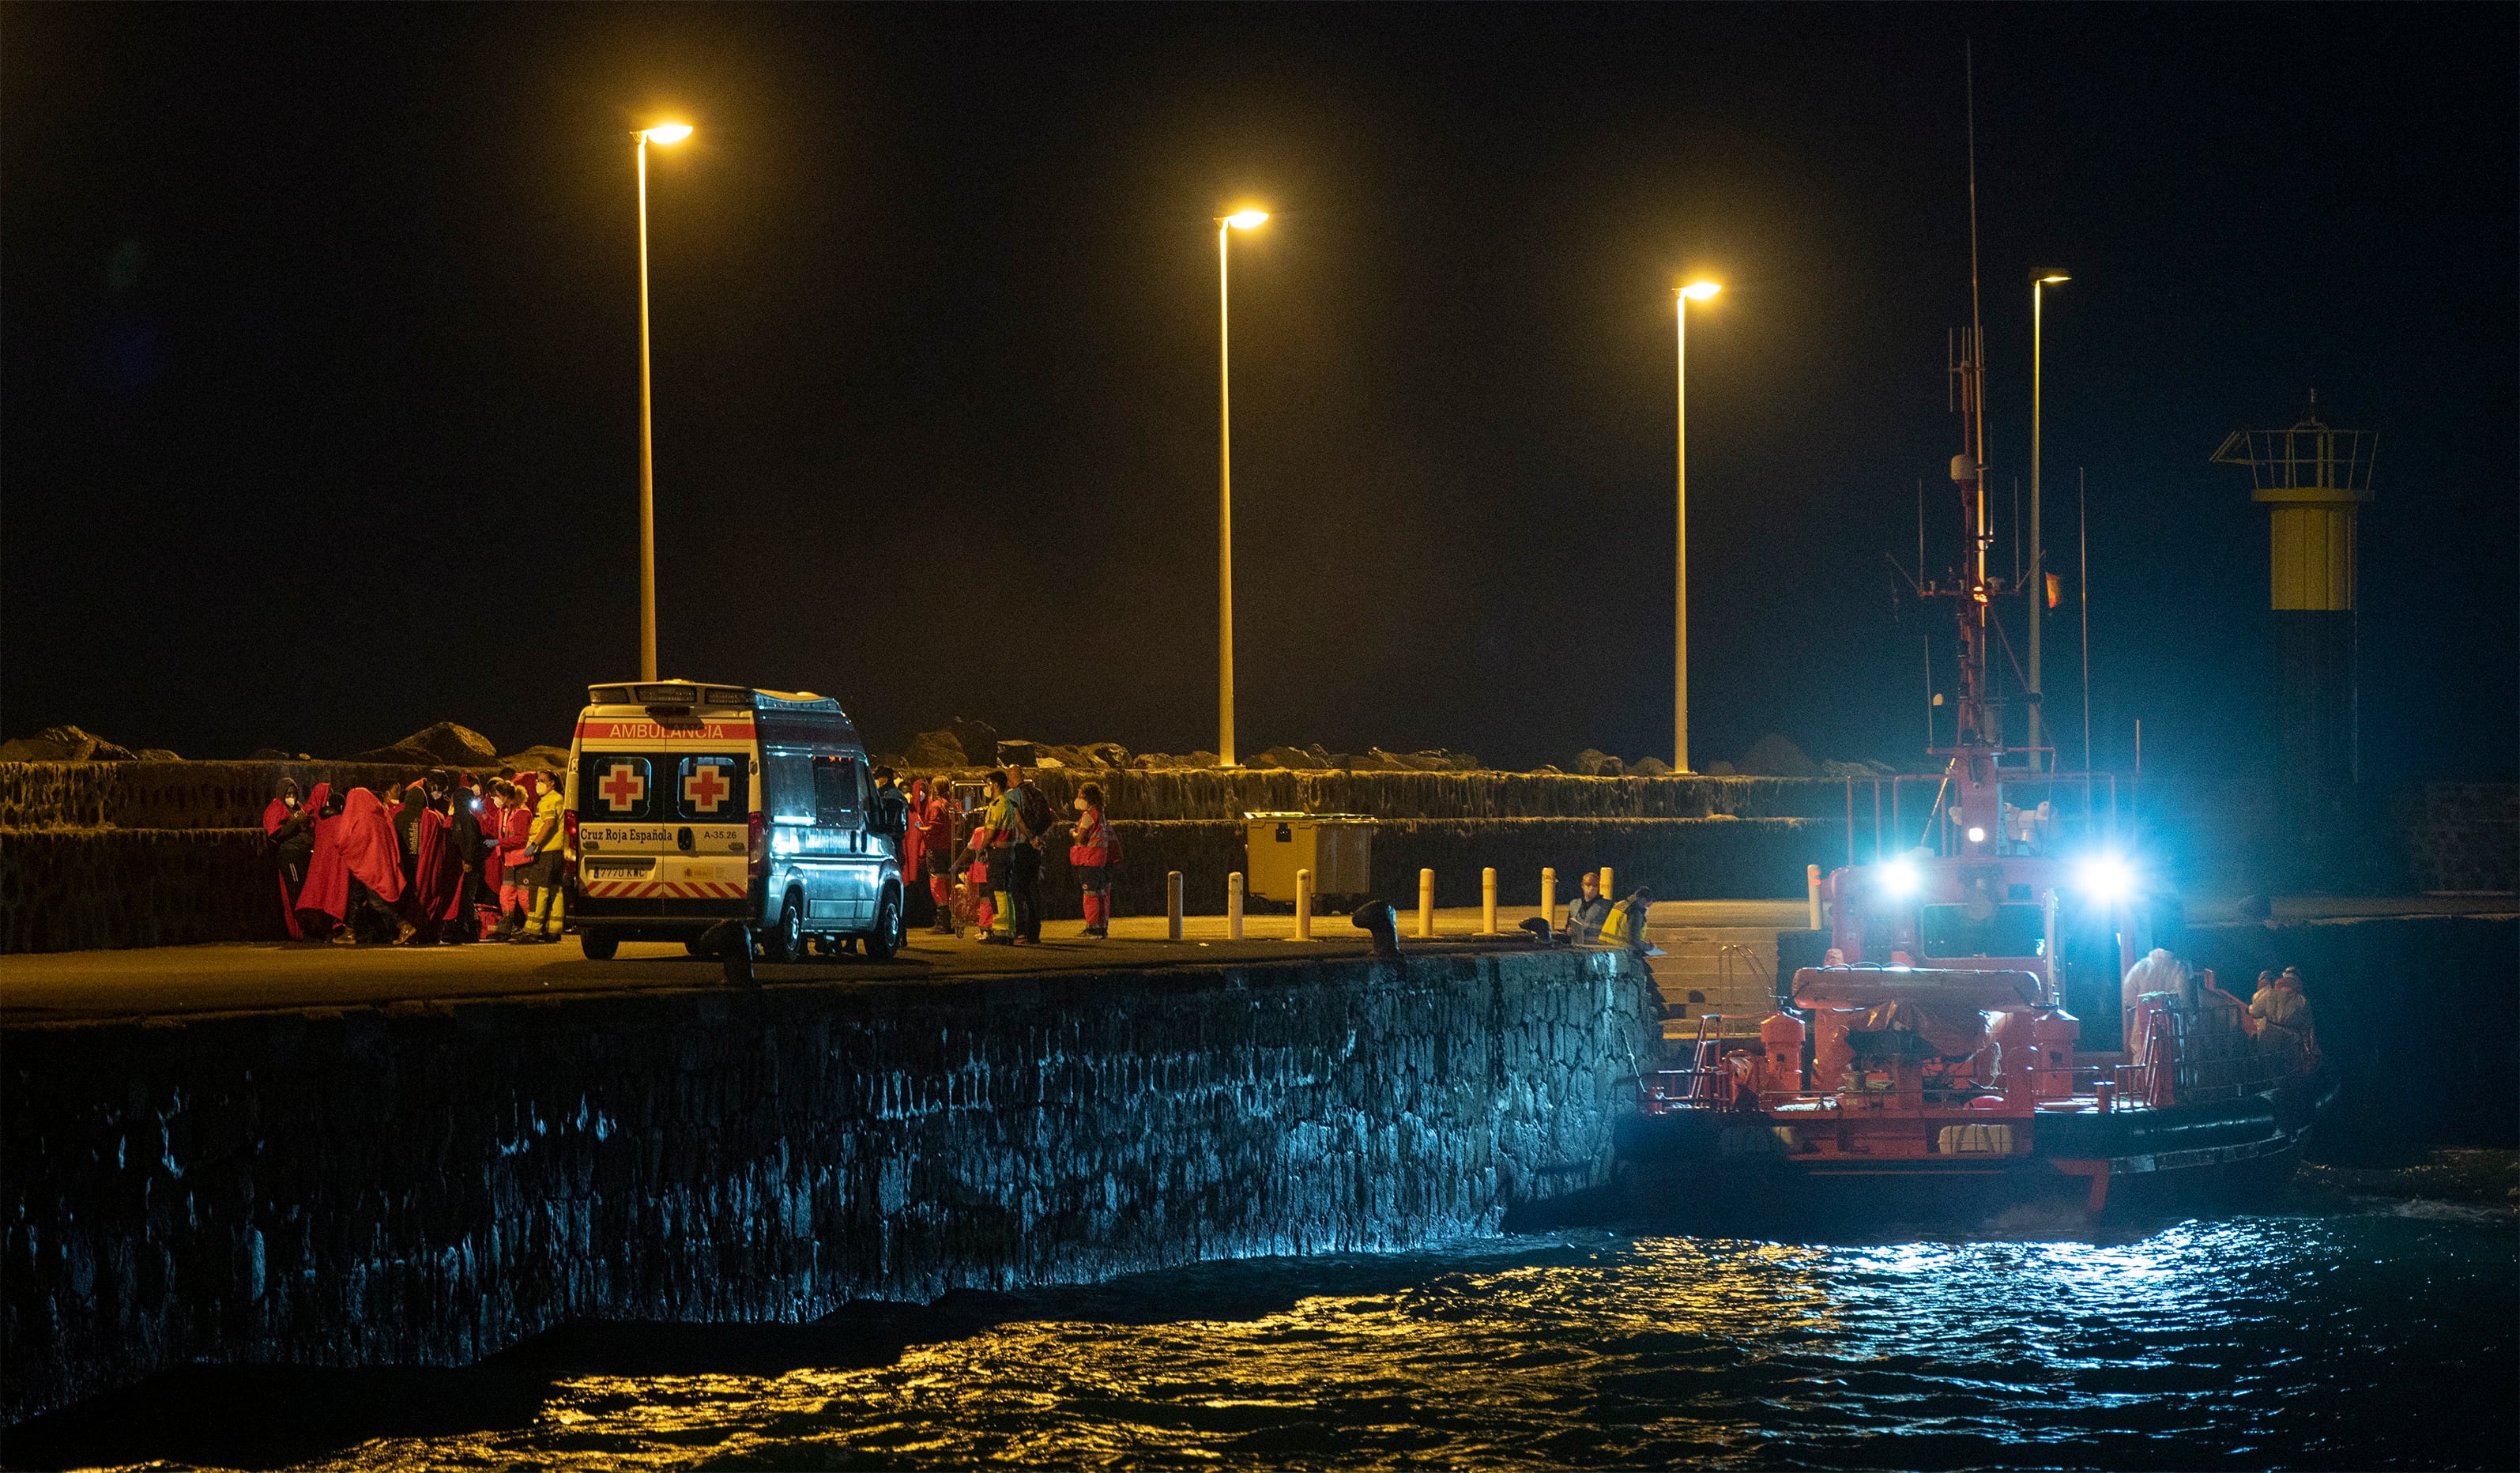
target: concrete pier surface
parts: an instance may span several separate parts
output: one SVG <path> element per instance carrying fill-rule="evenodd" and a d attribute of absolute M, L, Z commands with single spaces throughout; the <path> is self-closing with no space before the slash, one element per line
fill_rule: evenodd
<path fill-rule="evenodd" d="M 0 956 L 0 1024 L 21 1025 L 241 1012 L 722 987 L 720 964 L 689 957 L 680 945 L 628 943 L 610 961 L 588 961 L 572 937 L 555 944 L 352 948 L 314 943 L 244 943 Z M 1250 915 L 1242 942 L 1228 940 L 1224 916 L 1186 916 L 1182 942 L 1168 941 L 1164 916 L 1121 917 L 1107 941 L 1078 938 L 1076 921 L 1047 921 L 1042 945 L 1014 949 L 913 930 L 906 951 L 886 962 L 849 956 L 758 969 L 762 984 L 935 981 L 1066 971 L 1111 971 L 1365 956 L 1367 936 L 1341 914 L 1315 917 L 1313 942 L 1296 943 L 1292 915 Z M 1713 931 L 1773 942 L 1775 930 L 1803 924 L 1807 910 L 1800 902 L 1662 902 L 1653 906 L 1650 936 L 1670 947 Z M 1415 912 L 1401 915 L 1404 951 L 1523 944 L 1515 930 L 1537 909 L 1500 907 L 1501 941 L 1476 937 L 1483 916 L 1477 909 L 1439 910 L 1433 943 L 1415 937 Z"/>

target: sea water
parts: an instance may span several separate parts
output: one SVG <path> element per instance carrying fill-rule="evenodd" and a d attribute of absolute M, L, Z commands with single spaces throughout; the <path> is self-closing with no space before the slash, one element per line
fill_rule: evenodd
<path fill-rule="evenodd" d="M 2520 1231 L 2507 1211 L 2361 1201 L 2339 1210 L 2082 1227 L 2001 1221 L 1964 1233 L 1891 1233 L 1820 1242 L 1638 1235 L 1593 1229 L 1477 1241 L 1417 1254 L 1220 1263 L 965 1306 L 968 1322 L 859 1365 L 558 1374 L 536 1388 L 539 1406 L 498 1427 L 371 1440 L 318 1454 L 310 1465 L 337 1469 L 1167 1467 L 1172 1468 L 2383 1468 L 2520 1466 Z M 738 1340 L 730 1363 L 760 1361 Z"/>

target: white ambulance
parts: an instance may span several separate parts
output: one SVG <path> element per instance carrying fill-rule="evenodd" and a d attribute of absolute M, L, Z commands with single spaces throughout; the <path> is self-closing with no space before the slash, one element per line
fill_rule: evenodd
<path fill-rule="evenodd" d="M 608 960 L 625 941 L 683 941 L 694 956 L 722 956 L 731 980 L 750 980 L 752 960 L 790 962 L 858 946 L 874 958 L 889 958 L 903 943 L 902 876 L 891 838 L 875 830 L 869 760 L 854 725 L 834 700 L 818 695 L 683 681 L 596 685 L 574 730 L 565 812 L 570 877 L 565 915 L 589 959 Z"/>

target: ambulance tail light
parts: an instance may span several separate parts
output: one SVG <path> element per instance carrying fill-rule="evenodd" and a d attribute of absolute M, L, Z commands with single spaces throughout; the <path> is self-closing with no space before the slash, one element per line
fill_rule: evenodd
<path fill-rule="evenodd" d="M 749 813 L 747 820 L 747 876 L 755 880 L 766 879 L 769 871 L 769 849 L 766 817 L 762 811 L 755 810 Z"/>
<path fill-rule="evenodd" d="M 572 879 L 576 878 L 579 854 L 578 832 L 579 828 L 579 816 L 574 809 L 562 809 L 562 818 L 563 838 L 562 855 L 562 870 L 565 878 Z"/>

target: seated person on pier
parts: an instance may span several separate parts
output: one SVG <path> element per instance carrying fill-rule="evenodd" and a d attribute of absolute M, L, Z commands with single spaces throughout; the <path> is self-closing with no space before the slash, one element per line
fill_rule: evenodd
<path fill-rule="evenodd" d="M 1598 870 L 1587 870 L 1580 876 L 1581 895 L 1569 903 L 1563 938 L 1570 945 L 1589 945 L 1598 942 L 1601 928 L 1611 910 L 1611 904 L 1600 892 Z"/>

